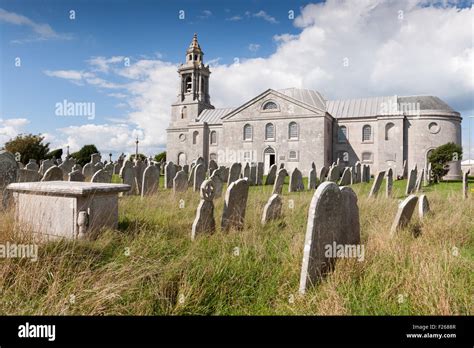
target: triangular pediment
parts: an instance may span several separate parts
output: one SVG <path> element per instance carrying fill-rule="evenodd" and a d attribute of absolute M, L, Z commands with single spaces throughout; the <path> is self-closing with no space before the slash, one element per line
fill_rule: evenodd
<path fill-rule="evenodd" d="M 292 118 L 300 116 L 304 117 L 313 116 L 323 116 L 326 114 L 326 110 L 304 102 L 284 94 L 272 89 L 268 89 L 235 109 L 222 118 L 223 122 L 228 121 L 245 120 L 259 118 Z M 276 104 L 277 108 L 265 109 L 265 105 L 270 102 Z"/>

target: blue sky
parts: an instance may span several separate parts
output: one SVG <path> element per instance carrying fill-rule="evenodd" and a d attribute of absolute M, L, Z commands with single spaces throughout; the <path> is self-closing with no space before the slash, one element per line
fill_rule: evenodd
<path fill-rule="evenodd" d="M 151 154 L 164 148 L 169 108 L 177 93 L 176 65 L 184 60 L 184 52 L 196 31 L 205 54 L 205 60 L 211 63 L 211 99 L 216 107 L 236 106 L 267 88 L 299 87 L 316 89 L 329 99 L 384 95 L 434 94 L 440 97 L 465 116 L 463 133 L 464 141 L 470 137 L 467 116 L 474 115 L 472 77 L 465 74 L 472 65 L 472 29 L 467 21 L 473 17 L 466 0 L 453 5 L 444 2 L 382 1 L 355 2 L 343 1 L 336 6 L 333 1 L 312 6 L 308 1 L 86 1 L 2 1 L 0 5 L 1 71 L 0 96 L 0 143 L 20 132 L 44 133 L 54 148 L 69 145 L 73 151 L 85 143 L 96 143 L 102 152 L 132 152 L 134 136 L 141 138 L 144 152 Z M 62 117 L 55 114 L 56 103 L 65 101 L 94 103 L 96 115 L 93 120 L 83 117 Z M 438 34 L 439 24 L 429 33 L 429 26 L 437 21 L 445 26 Z M 352 63 L 347 70 L 340 63 L 346 57 Z M 395 55 L 399 46 L 410 54 Z M 70 19 L 70 10 L 75 10 L 75 19 Z M 185 19 L 179 19 L 180 11 L 184 11 Z M 14 66 L 19 57 L 22 66 Z M 288 18 L 292 9 L 295 18 Z M 473 119 L 470 133 L 474 133 Z M 123 65 L 127 59 L 131 66 Z"/>

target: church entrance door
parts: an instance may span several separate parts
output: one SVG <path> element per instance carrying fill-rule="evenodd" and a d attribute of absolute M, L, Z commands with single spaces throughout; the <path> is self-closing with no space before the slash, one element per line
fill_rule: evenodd
<path fill-rule="evenodd" d="M 265 149 L 264 154 L 264 174 L 267 175 L 269 171 L 270 166 L 276 163 L 276 155 L 274 149 L 270 147 L 269 147 Z"/>

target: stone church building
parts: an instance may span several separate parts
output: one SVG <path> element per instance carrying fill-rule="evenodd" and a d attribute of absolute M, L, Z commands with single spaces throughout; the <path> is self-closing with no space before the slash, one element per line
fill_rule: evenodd
<path fill-rule="evenodd" d="M 297 167 L 307 173 L 313 160 L 319 170 L 322 166 L 328 167 L 339 158 L 342 163 L 351 166 L 358 161 L 371 166 L 372 173 L 392 167 L 395 174 L 401 175 L 405 159 L 409 169 L 417 164 L 419 168 L 425 166 L 427 156 L 432 149 L 448 142 L 461 143 L 461 115 L 436 96 L 388 96 L 341 100 L 327 100 L 317 91 L 307 89 L 289 88 L 281 90 L 269 89 L 235 108 L 215 108 L 211 103 L 209 90 L 210 68 L 204 64 L 202 51 L 195 35 L 186 53 L 186 62 L 178 67 L 178 71 L 181 82 L 177 101 L 172 106 L 170 123 L 167 132 L 167 160 L 180 165 L 188 164 L 201 155 L 207 163 L 212 158 L 220 165 L 229 165 L 234 162 L 264 162 L 265 173 L 273 163 L 282 164 L 289 170 Z"/>

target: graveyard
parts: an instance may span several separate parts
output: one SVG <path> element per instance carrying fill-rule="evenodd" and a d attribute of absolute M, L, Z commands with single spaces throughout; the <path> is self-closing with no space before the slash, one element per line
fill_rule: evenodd
<path fill-rule="evenodd" d="M 1 293 L 0 312 L 5 315 L 308 315 L 461 315 L 472 314 L 474 209 L 473 192 L 466 200 L 461 196 L 463 182 L 444 182 L 422 186 L 421 192 L 429 202 L 430 212 L 421 219 L 416 209 L 411 219 L 392 236 L 390 231 L 400 203 L 406 198 L 407 179 L 394 180 L 390 198 L 385 196 L 386 178 L 381 181 L 379 193 L 370 197 L 376 175 L 367 181 L 348 184 L 357 197 L 358 217 L 360 224 L 360 244 L 365 248 L 361 258 L 338 258 L 332 270 L 301 293 L 299 288 L 310 204 L 315 195 L 306 176 L 295 192 L 289 192 L 290 174 L 280 189 L 281 214 L 262 224 L 262 211 L 275 190 L 274 185 L 249 185 L 243 227 L 221 225 L 228 185 L 223 183 L 222 192 L 212 200 L 215 232 L 193 234 L 197 210 L 203 197 L 191 187 L 182 192 L 166 187 L 166 179 L 162 174 L 150 193 L 141 195 L 125 194 L 118 199 L 118 223 L 116 228 L 104 228 L 96 238 L 72 239 L 65 238 L 41 243 L 38 250 L 38 260 L 7 258 L 2 261 L 0 284 Z M 32 243 L 33 235 L 19 231 L 15 226 L 13 206 L 0 213 L 0 242 Z M 125 180 L 118 174 L 112 174 L 109 182 L 120 184 Z M 471 189 L 474 185 L 474 178 L 466 176 Z"/>

